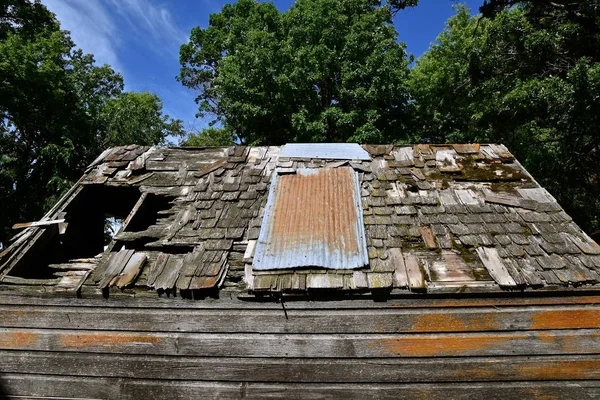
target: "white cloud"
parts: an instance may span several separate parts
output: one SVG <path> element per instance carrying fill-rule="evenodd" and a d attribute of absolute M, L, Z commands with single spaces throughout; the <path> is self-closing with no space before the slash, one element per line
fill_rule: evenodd
<path fill-rule="evenodd" d="M 111 0 L 112 4 L 118 12 L 129 24 L 131 29 L 136 33 L 138 41 L 143 41 L 160 54 L 172 56 L 177 53 L 180 45 L 189 39 L 187 36 L 174 22 L 170 11 L 164 6 L 156 4 L 150 0 Z"/>
<path fill-rule="evenodd" d="M 166 57 L 177 58 L 179 46 L 187 40 L 187 35 L 175 23 L 169 9 L 150 0 L 42 0 L 47 7 L 57 15 L 63 29 L 69 30 L 75 43 L 86 52 L 93 53 L 97 61 L 102 64 L 107 63 L 117 70 L 123 72 L 122 66 L 119 59 L 119 51 L 124 48 L 123 43 L 127 41 L 127 46 L 135 46 L 146 47 Z"/>
<path fill-rule="evenodd" d="M 57 15 L 63 29 L 71 30 L 71 37 L 78 47 L 87 53 L 93 53 L 98 64 L 108 63 L 125 77 L 125 90 L 152 91 L 159 95 L 164 103 L 164 111 L 190 125 L 197 123 L 194 115 L 197 110 L 194 100 L 194 93 L 185 90 L 174 78 L 179 68 L 179 47 L 188 40 L 188 34 L 181 29 L 175 20 L 171 10 L 157 0 L 41 0 L 49 9 Z M 148 67 L 141 66 L 141 60 L 147 60 Z"/>
<path fill-rule="evenodd" d="M 43 0 L 44 4 L 57 15 L 63 29 L 71 31 L 71 36 L 77 46 L 87 53 L 92 53 L 100 64 L 108 63 L 117 70 L 122 70 L 118 55 L 118 50 L 121 43 L 116 23 L 101 1 L 93 0 Z"/>

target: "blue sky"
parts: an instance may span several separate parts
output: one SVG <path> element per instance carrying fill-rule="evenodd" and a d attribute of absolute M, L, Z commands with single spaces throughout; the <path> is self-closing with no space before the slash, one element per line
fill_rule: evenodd
<path fill-rule="evenodd" d="M 165 113 L 183 120 L 186 128 L 193 131 L 201 129 L 208 121 L 195 119 L 196 108 L 193 92 L 183 87 L 175 78 L 179 71 L 179 46 L 189 38 L 190 31 L 194 26 L 207 27 L 209 14 L 219 12 L 223 5 L 231 1 L 219 0 L 41 0 L 49 9 L 56 14 L 63 28 L 69 30 L 75 43 L 86 52 L 94 54 L 98 63 L 107 63 L 124 76 L 126 90 L 155 92 L 163 99 Z M 452 6 L 457 1 L 449 0 L 421 0 L 418 7 L 398 12 L 394 21 L 401 41 L 407 42 L 408 51 L 418 56 L 424 52 L 443 28 L 446 20 L 453 14 Z M 284 12 L 293 4 L 293 0 L 274 0 L 275 5 Z M 475 13 L 482 0 L 461 0 Z"/>

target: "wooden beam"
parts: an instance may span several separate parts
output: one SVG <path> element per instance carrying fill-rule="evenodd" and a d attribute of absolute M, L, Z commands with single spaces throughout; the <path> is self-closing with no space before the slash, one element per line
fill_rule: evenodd
<path fill-rule="evenodd" d="M 544 382 L 497 382 L 462 384 L 419 383 L 409 384 L 382 383 L 372 384 L 300 383 L 249 383 L 245 382 L 153 380 L 62 376 L 23 374 L 2 374 L 3 395 L 54 399 L 59 398 L 116 399 L 173 398 L 179 399 L 198 398 L 254 399 L 277 398 L 285 398 L 290 400 L 311 398 L 336 399 L 356 399 L 375 398 L 383 400 L 398 399 L 399 393 L 407 393 L 417 398 L 431 399 L 436 398 L 477 398 L 512 400 L 528 398 L 547 398 L 569 400 L 580 400 L 597 398 L 600 393 L 600 382 L 591 380 Z"/>
<path fill-rule="evenodd" d="M 59 219 L 55 220 L 39 221 L 31 222 L 27 222 L 14 224 L 11 229 L 21 229 L 31 227 L 41 227 L 58 224 L 61 224 L 65 222 L 65 219 Z"/>
<path fill-rule="evenodd" d="M 200 333 L 135 332 L 111 331 L 92 331 L 53 329 L 0 328 L 0 349 L 10 350 L 71 352 L 118 354 L 199 356 L 206 357 L 330 358 L 396 358 L 415 357 L 419 358 L 497 356 L 600 354 L 600 329 L 594 329 L 499 332 L 403 334 L 328 334 Z"/>
<path fill-rule="evenodd" d="M 377 383 L 462 382 L 572 380 L 600 379 L 600 355 L 567 356 L 499 357 L 456 358 L 432 360 L 428 359 L 328 359 L 318 358 L 314 359 L 230 358 L 159 356 L 75 353 L 27 352 L 2 350 L 0 354 L 3 374 L 42 374 L 62 376 L 136 379 L 163 380 L 179 380 L 243 382 L 336 383 Z"/>
<path fill-rule="evenodd" d="M 2 326 L 15 328 L 82 329 L 94 331 L 118 330 L 125 331 L 151 332 L 156 331 L 198 333 L 303 333 L 328 334 L 343 333 L 358 334 L 372 332 L 377 326 L 377 332 L 389 334 L 400 333 L 485 332 L 496 331 L 539 331 L 561 329 L 593 329 L 600 326 L 600 305 L 586 306 L 579 305 L 548 307 L 532 306 L 528 307 L 499 309 L 492 307 L 483 307 L 472 309 L 357 309 L 353 310 L 333 309 L 296 309 L 286 306 L 288 319 L 282 318 L 281 304 L 278 309 L 214 309 L 210 310 L 178 308 L 126 308 L 115 309 L 108 307 L 72 306 L 0 305 L 0 319 Z"/>
<path fill-rule="evenodd" d="M 412 310 L 427 308 L 449 310 L 456 308 L 481 308 L 490 307 L 503 309 L 507 307 L 521 309 L 536 306 L 587 305 L 591 306 L 600 304 L 600 294 L 580 293 L 570 292 L 559 295 L 555 293 L 550 296 L 539 293 L 526 292 L 513 294 L 503 297 L 489 297 L 481 298 L 473 297 L 455 298 L 425 297 L 421 295 L 408 294 L 401 297 L 392 298 L 384 303 L 375 302 L 370 298 L 354 298 L 350 301 L 344 300 L 312 301 L 310 297 L 292 298 L 286 297 L 285 309 L 306 310 L 367 310 L 376 309 L 399 310 L 403 309 Z M 93 298 L 73 299 L 54 296 L 45 296 L 26 294 L 15 297 L 14 292 L 4 293 L 0 292 L 0 305 L 13 305 L 94 307 L 109 309 L 125 308 L 132 309 L 206 310 L 281 310 L 281 305 L 270 298 L 260 298 L 249 296 L 243 300 L 226 297 L 221 298 L 217 301 L 201 301 L 193 302 L 177 297 L 170 298 L 164 297 L 153 297 L 151 302 L 147 299 L 136 298 L 129 296 L 113 297 L 108 301 L 101 298 Z"/>

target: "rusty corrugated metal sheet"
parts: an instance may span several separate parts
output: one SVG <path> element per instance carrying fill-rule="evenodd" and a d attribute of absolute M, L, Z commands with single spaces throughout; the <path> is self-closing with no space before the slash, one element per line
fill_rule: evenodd
<path fill-rule="evenodd" d="M 253 265 L 253 269 L 264 270 L 305 267 L 320 267 L 338 269 L 360 268 L 368 264 L 359 188 L 357 175 L 351 167 L 339 167 L 341 168 L 299 169 L 296 174 L 284 175 L 274 175 L 262 225 Z"/>
<path fill-rule="evenodd" d="M 287 158 L 300 158 L 356 160 L 370 160 L 370 156 L 368 152 L 363 149 L 359 144 L 353 143 L 291 143 L 283 146 L 278 157 Z"/>

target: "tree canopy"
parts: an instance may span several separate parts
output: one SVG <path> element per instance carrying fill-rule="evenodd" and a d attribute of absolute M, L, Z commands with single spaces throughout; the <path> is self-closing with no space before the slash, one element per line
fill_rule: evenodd
<path fill-rule="evenodd" d="M 134 143 L 151 145 L 163 143 L 168 135 L 182 134 L 181 123 L 162 114 L 162 104 L 156 96 L 149 93 L 123 93 L 123 77 L 107 65 L 99 66 L 95 64 L 93 56 L 77 50 L 68 32 L 61 29 L 56 17 L 38 1 L 6 0 L 0 7 L 0 109 L 0 243 L 12 234 L 10 227 L 14 222 L 31 220 L 41 217 L 45 209 L 81 176 L 86 166 L 106 147 L 127 143 Z"/>
<path fill-rule="evenodd" d="M 489 142 L 504 143 L 543 186 L 547 188 L 586 231 L 600 230 L 600 170 L 597 166 L 600 142 L 600 4 L 594 1 L 548 0 L 482 0 L 478 16 L 459 5 L 434 44 L 414 63 L 392 24 L 395 11 L 418 5 L 418 0 L 297 0 L 290 9 L 282 13 L 272 3 L 240 0 L 211 15 L 207 28 L 193 28 L 189 42 L 180 46 L 180 83 L 197 91 L 198 116 L 212 119 L 208 127 L 180 141 L 186 146 L 282 144 L 288 142 Z M 185 133 L 180 122 L 163 113 L 161 99 L 150 93 L 123 92 L 123 78 L 108 65 L 96 65 L 93 56 L 77 49 L 54 15 L 37 0 L 7 0 L 0 4 L 0 231 L 0 243 L 9 236 L 11 223 L 39 218 L 50 204 L 80 176 L 86 166 L 106 147 L 131 143 L 158 145 Z"/>
<path fill-rule="evenodd" d="M 180 142 L 180 146 L 189 147 L 226 146 L 235 145 L 235 138 L 233 132 L 228 128 L 222 128 L 210 127 L 195 133 L 190 133 Z"/>
<path fill-rule="evenodd" d="M 177 137 L 183 136 L 185 132 L 181 121 L 172 119 L 162 111 L 162 101 L 157 95 L 147 92 L 124 92 L 108 100 L 103 108 L 100 116 L 103 130 L 105 128 L 104 141 L 104 147 L 120 145 L 137 144 L 146 144 L 150 145 L 165 144 L 168 136 Z"/>
<path fill-rule="evenodd" d="M 248 144 L 280 144 L 290 141 L 336 142 L 343 141 L 366 142 L 387 142 L 406 130 L 409 104 L 406 87 L 409 60 L 403 43 L 398 43 L 389 8 L 378 6 L 379 2 L 367 0 L 298 0 L 288 11 L 281 13 L 272 3 L 259 3 L 253 0 L 242 0 L 226 5 L 219 14 L 211 14 L 208 28 L 195 27 L 191 33 L 190 42 L 181 47 L 180 59 L 182 66 L 179 78 L 185 86 L 198 90 L 199 111 L 202 116 L 210 115 L 234 132 L 240 142 Z"/>
<path fill-rule="evenodd" d="M 588 230 L 600 229 L 600 170 L 597 165 L 600 143 L 600 117 L 596 111 L 600 106 L 600 5 L 581 4 L 574 19 L 572 9 L 545 2 L 522 2 L 513 7 L 502 7 L 496 2 L 497 7 L 491 19 L 470 15 L 466 7 L 460 6 L 434 45 L 417 62 L 411 73 L 411 92 L 416 112 L 415 135 L 436 142 L 496 142 L 506 144 L 540 183 L 549 190 L 578 222 Z"/>
<path fill-rule="evenodd" d="M 417 0 L 390 0 L 386 2 L 365 0 L 299 0 L 286 12 L 279 12 L 273 4 L 247 0 L 224 6 L 220 13 L 211 15 L 208 28 L 193 28 L 189 43 L 182 45 L 180 53 L 181 71 L 178 79 L 186 86 L 197 90 L 200 116 L 211 116 L 240 142 L 248 144 L 278 144 L 289 142 L 353 141 L 358 142 L 494 142 L 506 144 L 544 186 L 549 189 L 586 230 L 600 229 L 600 178 L 596 162 L 600 142 L 598 113 L 600 98 L 600 3 L 563 0 L 481 0 L 480 15 L 472 16 L 465 6 L 458 5 L 456 14 L 428 51 L 409 69 L 411 61 L 393 28 L 391 17 L 398 10 L 419 5 Z M 209 130 L 197 137 L 197 143 L 209 143 L 224 132 Z"/>

